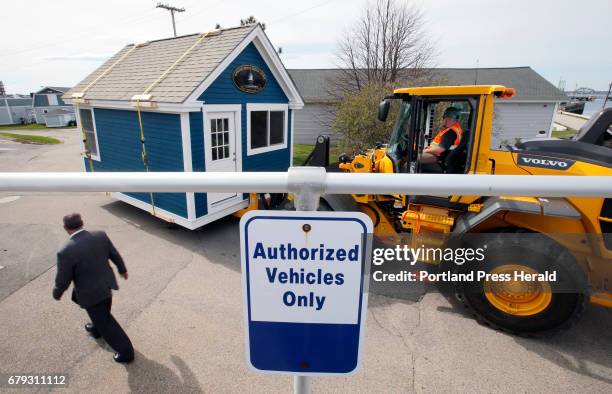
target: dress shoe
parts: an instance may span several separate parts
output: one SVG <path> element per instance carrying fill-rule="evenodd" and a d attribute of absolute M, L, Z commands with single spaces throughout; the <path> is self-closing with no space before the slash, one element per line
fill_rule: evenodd
<path fill-rule="evenodd" d="M 134 356 L 132 354 L 132 356 L 128 358 L 123 356 L 118 353 L 115 353 L 113 357 L 114 361 L 120 363 L 130 363 L 134 360 Z"/>
<path fill-rule="evenodd" d="M 88 322 L 85 326 L 85 330 L 95 339 L 97 339 L 101 337 L 100 333 L 98 331 L 93 324 L 89 323 Z"/>

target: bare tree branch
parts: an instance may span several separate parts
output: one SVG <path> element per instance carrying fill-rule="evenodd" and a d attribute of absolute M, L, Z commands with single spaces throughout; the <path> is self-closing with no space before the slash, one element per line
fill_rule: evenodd
<path fill-rule="evenodd" d="M 337 91 L 333 94 L 342 96 L 359 91 L 369 84 L 396 86 L 401 83 L 412 82 L 424 78 L 433 61 L 433 50 L 423 29 L 423 15 L 419 8 L 408 0 L 376 0 L 370 3 L 355 26 L 348 31 L 338 47 L 338 57 L 341 70 L 336 81 L 330 84 L 330 93 L 332 88 Z"/>

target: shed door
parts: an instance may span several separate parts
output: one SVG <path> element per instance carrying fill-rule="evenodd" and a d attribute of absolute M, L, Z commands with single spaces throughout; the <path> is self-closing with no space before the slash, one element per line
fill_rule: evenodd
<path fill-rule="evenodd" d="M 206 167 L 206 171 L 211 172 L 235 172 L 237 169 L 236 156 L 236 140 L 234 112 L 206 112 L 205 125 Z M 208 202 L 209 206 L 219 205 L 237 196 L 237 193 L 208 193 Z"/>

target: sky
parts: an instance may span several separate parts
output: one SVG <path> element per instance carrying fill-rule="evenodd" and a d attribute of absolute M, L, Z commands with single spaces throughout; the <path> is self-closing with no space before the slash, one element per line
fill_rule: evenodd
<path fill-rule="evenodd" d="M 562 78 L 568 90 L 584 86 L 604 91 L 612 80 L 612 30 L 609 23 L 612 12 L 612 0 L 584 0 L 580 2 L 561 0 L 411 0 L 422 9 L 424 16 L 424 35 L 436 50 L 435 65 L 441 67 L 505 67 L 530 66 L 556 86 Z M 8 93 L 29 93 L 43 86 L 74 86 L 125 45 L 173 36 L 170 12 L 155 8 L 158 0 L 65 0 L 43 1 L 20 0 L 3 3 L 0 27 L 0 77 Z M 283 48 L 281 58 L 286 68 L 333 68 L 338 66 L 336 51 L 338 41 L 350 31 L 370 1 L 364 0 L 319 0 L 307 1 L 285 0 L 166 0 L 172 5 L 185 8 L 187 12 L 176 14 L 177 33 L 181 35 L 212 30 L 218 22 L 223 28 L 239 25 L 240 20 L 252 15 L 266 24 L 266 32 L 274 46 Z"/>

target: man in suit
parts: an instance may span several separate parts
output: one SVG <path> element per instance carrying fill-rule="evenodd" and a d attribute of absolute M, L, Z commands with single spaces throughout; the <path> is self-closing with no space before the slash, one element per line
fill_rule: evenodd
<path fill-rule="evenodd" d="M 94 338 L 102 337 L 115 352 L 114 361 L 122 363 L 128 363 L 134 360 L 134 350 L 130 340 L 125 332 L 112 315 L 111 310 L 112 296 L 111 289 L 118 290 L 118 285 L 113 271 L 108 262 L 109 258 L 116 265 L 119 273 L 124 279 L 128 280 L 128 273 L 123 260 L 105 232 L 99 231 L 88 231 L 83 228 L 83 222 L 78 212 L 63 217 L 64 228 L 71 237 L 57 254 L 57 272 L 53 296 L 56 300 L 60 299 L 70 283 L 74 282 L 72 300 L 86 310 L 92 322 L 85 325 L 85 329 Z"/>

